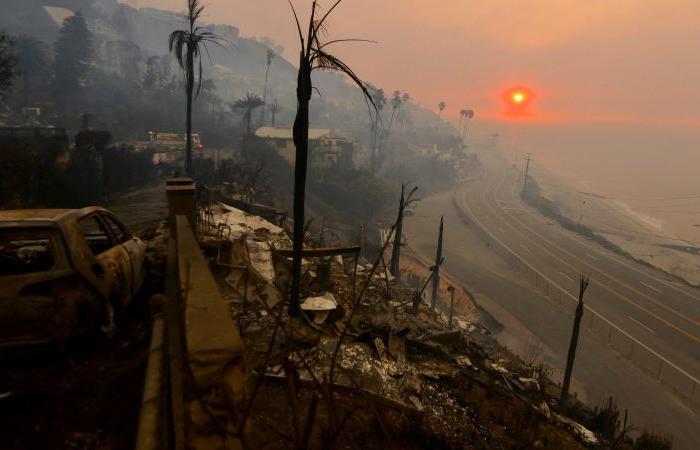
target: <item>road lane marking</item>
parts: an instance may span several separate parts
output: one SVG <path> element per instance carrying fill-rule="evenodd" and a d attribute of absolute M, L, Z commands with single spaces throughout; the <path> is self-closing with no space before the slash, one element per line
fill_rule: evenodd
<path fill-rule="evenodd" d="M 695 377 L 665 357 L 660 354 L 649 346 L 645 344 L 589 306 L 585 304 L 584 308 L 602 320 L 640 346 L 682 374 L 695 383 L 700 384 L 700 380 Z M 511 249 L 488 229 L 474 214 L 467 201 L 466 195 L 463 198 L 464 204 L 475 224 L 494 240 L 499 243 L 514 256 L 535 272 L 540 274 L 553 285 L 557 287 L 565 296 L 575 302 L 578 302 L 577 298 L 564 289 L 555 282 L 549 279 Z M 458 211 L 461 211 L 456 195 L 453 195 L 453 202 Z M 486 199 L 482 191 L 482 198 Z"/>
<path fill-rule="evenodd" d="M 559 273 L 566 278 L 571 281 L 575 281 L 574 280 L 563 272 L 560 271 Z"/>
<path fill-rule="evenodd" d="M 639 321 L 628 315 L 627 317 L 632 321 L 649 331 L 654 334 L 656 334 L 654 330 L 649 327 L 645 325 Z"/>
<path fill-rule="evenodd" d="M 510 227 L 528 241 L 553 257 L 563 262 L 564 264 L 576 269 L 573 265 L 563 259 L 568 257 L 572 260 L 576 260 L 591 267 L 591 271 L 599 274 L 620 286 L 640 296 L 645 298 L 655 305 L 688 322 L 700 328 L 700 321 L 682 313 L 649 295 L 636 289 L 623 281 L 603 270 L 593 266 L 557 244 L 549 240 L 541 234 L 524 224 L 506 211 L 502 211 L 502 215 L 507 216 L 514 224 L 500 216 L 501 223 L 502 222 Z M 615 294 L 624 298 L 624 300 L 646 311 L 652 315 L 652 313 L 631 300 L 627 297 L 615 291 Z M 540 239 L 543 243 L 538 243 L 531 239 L 519 228 L 528 231 L 530 235 L 535 236 Z M 563 255 L 563 258 L 556 255 L 545 248 L 544 245 L 548 245 Z M 693 340 L 700 343 L 700 338 L 693 336 Z M 489 204 L 484 194 L 484 200 L 488 206 Z M 598 278 L 598 284 L 604 285 Z M 607 288 L 613 293 L 613 288 Z M 498 206 L 491 205 L 491 209 Z M 503 185 L 502 181 L 497 188 Z M 495 199 L 495 190 L 492 194 Z"/>
<path fill-rule="evenodd" d="M 697 343 L 700 343 L 700 337 L 678 326 L 636 302 L 630 298 L 604 283 L 599 280 L 595 283 L 618 298 L 654 318 L 680 334 Z M 499 219 L 504 224 L 511 228 L 514 232 L 520 235 L 523 239 L 558 261 L 574 270 L 579 270 L 573 264 L 548 249 L 541 243 L 536 242 L 532 239 L 516 226 L 497 214 L 494 216 Z M 652 299 L 647 295 L 643 296 L 650 299 L 652 302 L 664 307 L 680 317 L 692 322 L 700 323 L 693 320 L 693 319 L 683 315 L 659 302 Z M 481 193 L 486 206 L 497 213 L 495 207 L 489 203 L 485 193 Z M 530 231 L 530 234 L 540 237 L 544 243 L 548 243 L 542 236 L 521 224 L 521 227 Z M 603 271 L 594 269 L 597 272 L 613 281 L 617 281 Z M 565 254 L 570 254 L 554 244 L 549 243 L 556 249 Z M 513 219 L 506 211 L 501 214 L 505 215 Z M 502 245 L 508 249 L 510 248 L 501 241 Z M 532 265 L 526 262 L 531 267 L 538 272 Z M 572 259 L 580 259 L 572 255 Z M 629 289 L 635 292 L 639 292 L 633 289 Z"/>
<path fill-rule="evenodd" d="M 662 291 L 644 282 L 640 282 L 642 285 L 658 293 L 662 293 Z"/>
<path fill-rule="evenodd" d="M 563 235 L 590 249 L 598 254 L 603 256 L 613 262 L 626 267 L 648 278 L 652 279 L 665 285 L 689 298 L 696 300 L 700 300 L 700 296 L 696 295 L 687 291 L 688 285 L 683 283 L 676 282 L 669 280 L 664 280 L 657 278 L 632 264 L 617 256 L 609 253 L 598 247 L 590 245 L 590 243 L 576 233 L 561 233 L 565 231 L 562 227 L 557 230 Z M 513 195 L 517 197 L 517 194 L 514 187 L 513 191 Z M 661 270 L 657 268 L 656 270 Z"/>

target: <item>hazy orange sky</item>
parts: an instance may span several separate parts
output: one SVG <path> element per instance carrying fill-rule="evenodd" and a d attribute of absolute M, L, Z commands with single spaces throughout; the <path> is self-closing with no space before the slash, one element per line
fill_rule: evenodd
<path fill-rule="evenodd" d="M 474 108 L 481 118 L 499 118 L 504 109 L 501 91 L 515 85 L 525 86 L 537 93 L 531 118 L 546 122 L 577 122 L 655 124 L 663 126 L 700 126 L 700 2 L 696 0 L 396 0 L 345 0 L 333 15 L 330 31 L 333 38 L 355 37 L 376 40 L 379 44 L 351 44 L 338 46 L 336 50 L 364 78 L 391 92 L 396 89 L 406 90 L 421 103 L 436 109 L 439 100 L 445 100 L 449 106 L 445 114 L 455 118 L 463 107 Z M 286 0 L 205 0 L 205 21 L 231 24 L 239 27 L 243 36 L 268 37 L 285 47 L 285 56 L 294 61 L 299 42 Z M 129 4 L 184 11 L 186 0 L 123 0 Z M 311 1 L 295 0 L 295 4 L 303 17 Z"/>

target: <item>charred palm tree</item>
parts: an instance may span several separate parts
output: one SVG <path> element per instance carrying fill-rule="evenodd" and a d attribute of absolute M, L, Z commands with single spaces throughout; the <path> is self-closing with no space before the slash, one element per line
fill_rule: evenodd
<path fill-rule="evenodd" d="M 202 74 L 202 51 L 207 52 L 207 43 L 219 44 L 221 39 L 213 33 L 196 24 L 204 9 L 199 0 L 187 0 L 188 8 L 186 17 L 189 27 L 185 30 L 176 30 L 171 33 L 169 39 L 169 51 L 175 54 L 176 59 L 184 74 L 187 103 L 186 114 L 186 165 L 185 169 L 188 176 L 192 176 L 192 102 L 199 94 L 201 88 Z M 198 75 L 195 74 L 195 64 L 198 64 Z M 195 92 L 195 83 L 197 87 Z"/>
<path fill-rule="evenodd" d="M 252 136 L 252 114 L 255 109 L 265 105 L 265 102 L 257 95 L 251 93 L 247 93 L 246 96 L 236 101 L 233 105 L 234 109 L 242 110 L 244 113 L 244 117 L 246 125 L 246 136 Z"/>
<path fill-rule="evenodd" d="M 309 105 L 314 87 L 312 83 L 311 74 L 316 69 L 339 72 L 348 76 L 361 90 L 368 104 L 374 107 L 374 102 L 365 84 L 346 63 L 329 53 L 328 46 L 342 42 L 361 41 L 357 39 L 348 39 L 324 40 L 327 19 L 343 0 L 338 0 L 321 16 L 319 2 L 315 0 L 312 3 L 307 33 L 305 38 L 295 10 L 290 0 L 290 4 L 297 26 L 301 47 L 297 86 L 297 111 L 293 128 L 293 138 L 296 149 L 295 160 L 294 198 L 293 215 L 294 222 L 293 237 L 293 258 L 290 306 L 289 313 L 296 316 L 300 310 L 300 286 L 305 217 L 305 195 L 307 168 L 309 117 Z"/>

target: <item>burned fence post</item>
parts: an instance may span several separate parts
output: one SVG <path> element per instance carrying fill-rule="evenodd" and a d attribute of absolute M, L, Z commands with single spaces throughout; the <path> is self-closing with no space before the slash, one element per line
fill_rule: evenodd
<path fill-rule="evenodd" d="M 432 286 L 431 309 L 435 309 L 437 301 L 439 285 L 440 283 L 440 267 L 442 264 L 444 259 L 442 255 L 443 241 L 444 217 L 441 217 L 439 229 L 437 249 L 435 263 L 433 270 L 433 282 Z"/>
<path fill-rule="evenodd" d="M 584 310 L 583 298 L 586 290 L 589 284 L 589 276 L 585 274 L 581 274 L 580 279 L 579 300 L 575 315 L 570 344 L 567 357 L 567 361 L 561 393 L 560 402 L 560 413 L 565 415 L 568 400 L 571 377 L 574 363 L 581 322 Z"/>

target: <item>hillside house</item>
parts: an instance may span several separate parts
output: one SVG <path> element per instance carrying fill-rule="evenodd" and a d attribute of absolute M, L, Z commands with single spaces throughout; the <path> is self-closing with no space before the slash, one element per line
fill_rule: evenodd
<path fill-rule="evenodd" d="M 359 156 L 359 144 L 342 137 L 333 136 L 331 129 L 309 128 L 309 165 L 313 167 L 329 168 L 339 165 L 350 167 L 355 167 Z M 255 135 L 264 140 L 291 164 L 294 164 L 296 150 L 293 140 L 293 130 L 289 128 L 262 127 L 257 130 Z"/>

